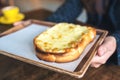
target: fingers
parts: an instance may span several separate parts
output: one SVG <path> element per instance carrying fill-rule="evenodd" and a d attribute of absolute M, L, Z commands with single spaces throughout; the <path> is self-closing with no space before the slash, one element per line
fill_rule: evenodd
<path fill-rule="evenodd" d="M 93 67 L 97 68 L 101 66 L 103 64 L 97 63 L 93 63 L 95 64 L 91 64 L 91 67 Z"/>
<path fill-rule="evenodd" d="M 94 55 L 96 56 L 92 59 L 91 63 L 91 67 L 93 67 L 97 68 L 102 64 L 98 62 L 99 60 L 99 56 L 98 55 Z M 97 61 L 96 62 L 96 60 L 97 60 Z"/>
<path fill-rule="evenodd" d="M 106 51 L 103 56 L 101 56 L 95 55 L 91 62 L 91 67 L 93 67 L 97 68 L 102 65 L 106 63 L 108 59 L 111 55 L 110 56 L 111 52 L 112 51 Z"/>
<path fill-rule="evenodd" d="M 91 67 L 93 67 L 97 68 L 106 63 L 109 58 L 111 55 L 108 55 L 112 53 L 109 51 L 107 51 L 104 55 L 100 57 L 101 56 L 96 55 L 92 60 L 91 63 Z"/>
<path fill-rule="evenodd" d="M 20 22 L 16 22 L 12 25 L 17 26 L 18 25 L 22 25 L 24 21 L 18 21 Z"/>
<path fill-rule="evenodd" d="M 115 44 L 115 42 L 113 38 L 111 37 L 107 37 L 103 43 L 98 49 L 98 51 L 97 55 L 102 56 L 105 54 L 103 53 L 107 53 L 105 52 L 112 50 L 110 51 L 114 52 L 116 42 Z"/>

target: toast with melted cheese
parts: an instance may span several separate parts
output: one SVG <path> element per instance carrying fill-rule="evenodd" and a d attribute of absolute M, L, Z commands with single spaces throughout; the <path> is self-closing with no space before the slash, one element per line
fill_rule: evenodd
<path fill-rule="evenodd" d="M 38 35 L 34 38 L 34 44 L 36 52 L 37 57 L 43 60 L 55 62 L 69 62 L 77 59 L 81 54 L 85 48 L 89 43 L 93 41 L 96 35 L 96 29 L 94 28 L 85 26 L 77 25 L 69 23 L 59 23 L 57 24 L 51 28 Z"/>

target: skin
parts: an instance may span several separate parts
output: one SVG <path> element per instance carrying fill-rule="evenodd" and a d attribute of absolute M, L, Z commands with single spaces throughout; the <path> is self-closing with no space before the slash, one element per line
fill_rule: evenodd
<path fill-rule="evenodd" d="M 91 67 L 93 67 L 97 68 L 101 66 L 101 65 L 106 63 L 106 62 L 111 56 L 112 55 L 113 55 L 116 49 L 116 39 L 112 36 L 107 36 L 102 44 L 103 45 L 100 45 L 97 51 L 97 53 L 93 58 L 91 62 Z M 21 25 L 25 22 L 23 21 L 18 22 L 14 23 L 14 26 Z"/>
<path fill-rule="evenodd" d="M 16 22 L 12 25 L 16 26 L 24 24 L 25 21 L 18 21 L 20 22 Z"/>
<path fill-rule="evenodd" d="M 97 53 L 93 58 L 91 62 L 91 67 L 99 68 L 97 67 L 99 67 L 103 64 L 105 64 L 108 59 L 109 59 L 111 55 L 113 55 L 116 49 L 116 40 L 113 36 L 110 36 L 106 37 L 102 45 L 99 46 Z"/>

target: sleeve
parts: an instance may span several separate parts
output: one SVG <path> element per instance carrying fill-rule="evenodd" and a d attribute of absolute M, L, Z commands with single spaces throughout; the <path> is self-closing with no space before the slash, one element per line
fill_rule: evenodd
<path fill-rule="evenodd" d="M 114 56 L 116 59 L 114 59 L 118 62 L 116 64 L 120 65 L 120 31 L 117 31 L 113 33 L 112 36 L 114 36 L 116 39 L 117 43 L 117 47 L 116 52 Z"/>
<path fill-rule="evenodd" d="M 74 23 L 76 19 L 82 11 L 82 5 L 80 0 L 66 0 L 64 4 L 57 9 L 54 13 L 45 19 L 47 21 L 59 23 L 57 22 L 65 22 Z"/>
<path fill-rule="evenodd" d="M 112 32 L 112 36 L 114 36 L 115 37 L 117 42 L 117 46 L 115 54 L 110 58 L 113 59 L 112 61 L 117 64 L 120 65 L 120 16 L 119 18 L 120 14 L 120 7 L 119 3 L 120 5 L 120 0 L 111 0 L 112 3 L 110 12 L 110 16 L 113 24 L 116 31 L 115 30 L 113 34 Z"/>

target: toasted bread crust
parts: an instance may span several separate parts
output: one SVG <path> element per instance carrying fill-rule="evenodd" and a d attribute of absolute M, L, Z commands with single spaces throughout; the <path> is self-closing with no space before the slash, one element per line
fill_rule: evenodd
<path fill-rule="evenodd" d="M 35 41 L 34 39 L 34 44 L 36 52 L 36 55 L 39 59 L 51 62 L 59 62 L 60 63 L 73 61 L 79 58 L 81 54 L 84 50 L 87 45 L 94 40 L 94 39 L 96 35 L 96 29 L 92 28 L 93 27 L 88 27 L 89 30 L 88 33 L 84 34 L 82 37 L 81 41 L 78 43 L 77 42 L 77 46 L 73 48 L 68 52 L 61 54 L 48 53 L 48 52 L 45 53 L 41 51 L 40 50 L 40 49 L 36 46 Z"/>

